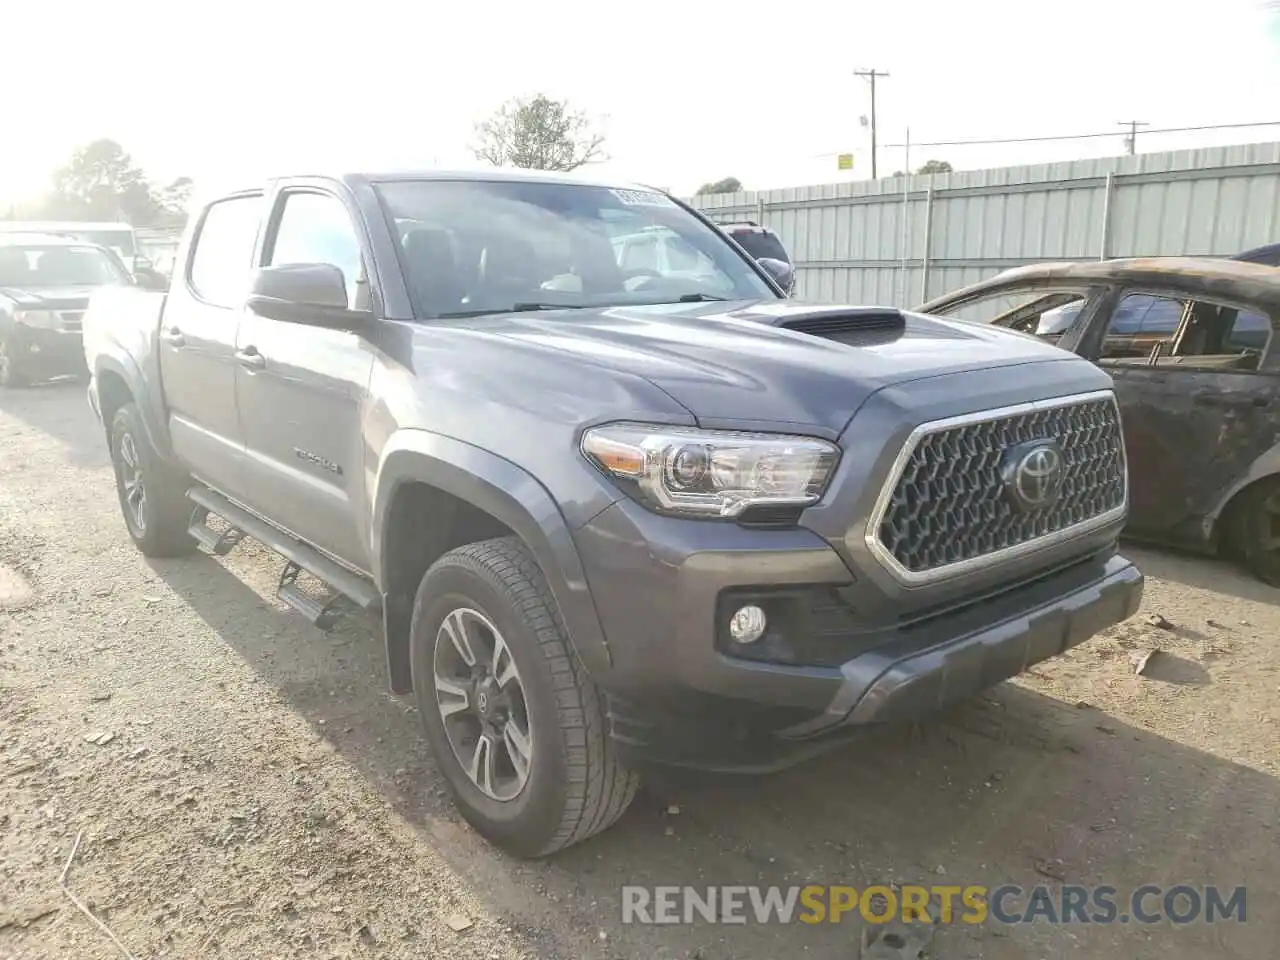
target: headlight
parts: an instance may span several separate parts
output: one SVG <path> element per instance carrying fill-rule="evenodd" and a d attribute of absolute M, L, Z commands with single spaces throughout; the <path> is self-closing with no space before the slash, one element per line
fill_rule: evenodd
<path fill-rule="evenodd" d="M 15 310 L 14 315 L 14 321 L 29 327 L 47 329 L 58 329 L 61 325 L 60 317 L 54 312 L 43 310 Z"/>
<path fill-rule="evenodd" d="M 804 506 L 820 500 L 840 454 L 836 446 L 820 439 L 779 434 L 727 432 L 631 423 L 615 423 L 592 428 L 583 433 L 582 451 L 592 462 L 614 478 L 634 483 L 638 497 L 659 511 L 690 516 L 732 518 L 757 505 Z"/>

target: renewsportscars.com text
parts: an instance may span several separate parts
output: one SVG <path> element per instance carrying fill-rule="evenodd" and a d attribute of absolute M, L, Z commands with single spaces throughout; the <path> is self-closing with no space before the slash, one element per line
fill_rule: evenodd
<path fill-rule="evenodd" d="M 698 888 L 676 886 L 622 887 L 622 923 L 627 924 L 683 924 L 702 923 L 745 924 L 836 923 L 857 918 L 868 923 L 885 923 L 891 920 L 981 924 L 990 919 L 1002 924 L 1043 922 L 1053 924 L 1156 924 L 1167 920 L 1176 923 L 1246 921 L 1246 889 L 1182 884 L 1165 887 L 1148 883 L 1122 895 L 1114 886 L 1063 885 L 1054 889 L 1047 886 L 918 885 L 857 887 L 813 885 L 784 887 L 728 886 Z"/>

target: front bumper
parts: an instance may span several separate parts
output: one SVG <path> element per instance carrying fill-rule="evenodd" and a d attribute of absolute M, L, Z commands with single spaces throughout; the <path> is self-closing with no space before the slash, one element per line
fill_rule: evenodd
<path fill-rule="evenodd" d="M 1068 557 L 1020 564 L 1020 578 L 957 596 L 955 589 L 928 595 L 935 600 L 877 595 L 876 602 L 861 602 L 873 586 L 827 542 L 809 530 L 749 530 L 734 525 L 661 518 L 626 500 L 608 509 L 576 534 L 613 662 L 607 675 L 598 678 L 609 694 L 612 734 L 632 759 L 714 769 L 759 770 L 788 765 L 876 723 L 914 719 L 969 697 L 1079 643 L 1136 612 L 1143 590 L 1143 575 L 1116 551 L 1117 530 L 1100 531 Z M 767 660 L 724 639 L 724 622 L 740 602 L 774 603 L 783 596 L 799 614 L 785 616 L 775 644 L 779 656 Z M 802 598 L 823 597 L 821 612 Z"/>
<path fill-rule="evenodd" d="M 31 327 L 15 323 L 10 327 L 6 337 L 10 357 L 25 371 L 34 376 L 54 376 L 62 374 L 81 373 L 86 369 L 82 333 L 78 330 L 62 330 Z"/>

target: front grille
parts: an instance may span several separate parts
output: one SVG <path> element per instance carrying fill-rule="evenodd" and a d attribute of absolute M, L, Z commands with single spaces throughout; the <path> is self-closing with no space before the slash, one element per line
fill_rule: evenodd
<path fill-rule="evenodd" d="M 85 311 L 60 311 L 59 316 L 63 330 L 72 331 L 79 331 L 82 327 L 82 319 Z"/>
<path fill-rule="evenodd" d="M 1115 516 L 1126 503 L 1126 473 L 1120 416 L 1113 395 L 1106 393 L 1011 409 L 1006 416 L 995 410 L 979 419 L 927 425 L 914 433 L 888 482 L 893 490 L 873 519 L 876 552 L 911 578 L 929 578 L 956 564 L 980 566 L 984 560 L 994 562 L 1037 543 Z M 1009 449 L 1033 440 L 1056 440 L 1062 456 L 1061 485 L 1057 499 L 1040 509 L 1018 508 L 1000 469 Z"/>

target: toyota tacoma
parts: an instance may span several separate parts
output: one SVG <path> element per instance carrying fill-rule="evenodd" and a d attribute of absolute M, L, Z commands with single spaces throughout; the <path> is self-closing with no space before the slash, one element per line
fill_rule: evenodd
<path fill-rule="evenodd" d="M 1109 377 L 1089 362 L 1017 332 L 876 307 L 819 306 L 788 300 L 770 272 L 696 211 L 658 190 L 537 173 L 431 173 L 286 177 L 210 199 L 190 221 L 167 294 L 130 289 L 103 291 L 84 319 L 90 402 L 104 424 L 126 530 L 146 556 L 226 552 L 250 536 L 282 556 L 279 598 L 323 628 L 350 607 L 379 609 L 391 690 L 415 697 L 428 740 L 459 809 L 486 838 L 523 856 L 542 856 L 601 831 L 621 815 L 651 762 L 742 772 L 778 768 L 882 723 L 919 717 L 1021 672 L 1134 613 L 1143 577 L 1116 549 L 1128 503 L 1120 418 Z M 657 228 L 679 236 L 685 254 L 676 268 L 620 266 L 613 240 Z"/>

